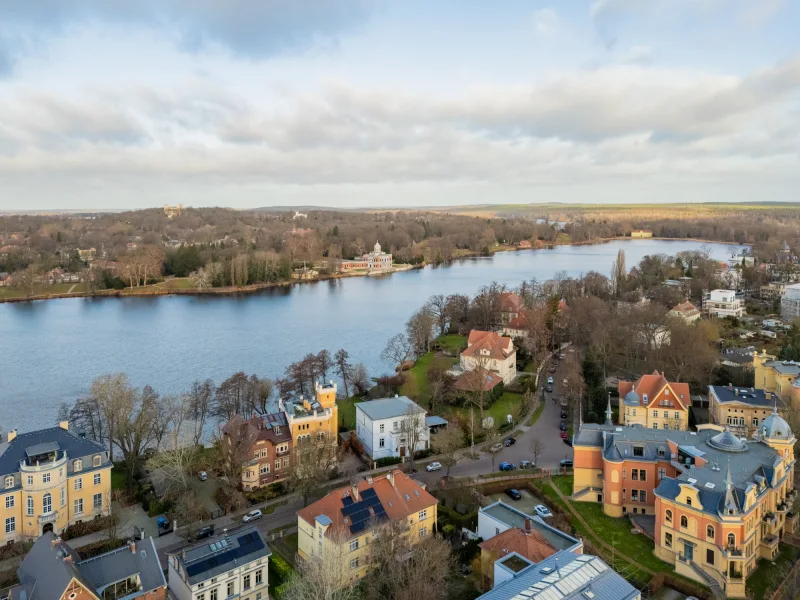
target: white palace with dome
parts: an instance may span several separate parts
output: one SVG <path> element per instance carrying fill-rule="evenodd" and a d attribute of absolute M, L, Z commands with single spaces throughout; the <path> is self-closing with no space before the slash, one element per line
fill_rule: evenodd
<path fill-rule="evenodd" d="M 343 260 L 340 265 L 341 271 L 346 271 L 363 270 L 369 273 L 388 272 L 392 270 L 392 254 L 383 252 L 380 243 L 376 241 L 372 252 L 359 256 L 352 260 Z"/>

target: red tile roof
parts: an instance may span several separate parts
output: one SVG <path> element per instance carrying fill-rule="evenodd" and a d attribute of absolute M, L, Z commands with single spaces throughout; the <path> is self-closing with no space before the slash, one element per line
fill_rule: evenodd
<path fill-rule="evenodd" d="M 499 384 L 503 382 L 502 378 L 494 372 L 485 369 L 475 370 L 466 372 L 457 378 L 453 385 L 457 389 L 464 391 L 478 391 L 482 381 L 484 391 L 489 391 Z"/>
<path fill-rule="evenodd" d="M 518 313 L 522 307 L 522 300 L 518 294 L 511 292 L 502 292 L 499 297 L 500 312 Z"/>
<path fill-rule="evenodd" d="M 672 312 L 676 312 L 680 313 L 684 315 L 689 315 L 694 314 L 700 312 L 698 308 L 690 302 L 686 301 L 672 308 Z"/>
<path fill-rule="evenodd" d="M 529 326 L 529 322 L 527 317 L 523 311 L 516 317 L 511 320 L 505 327 L 511 329 L 523 330 L 527 330 Z"/>
<path fill-rule="evenodd" d="M 519 528 L 511 528 L 483 542 L 479 545 L 481 549 L 495 554 L 499 560 L 508 554 L 515 552 L 533 562 L 538 563 L 556 553 L 556 548 L 540 533 L 534 530 L 526 530 Z"/>
<path fill-rule="evenodd" d="M 678 409 L 683 409 L 691 403 L 688 383 L 668 382 L 663 373 L 656 370 L 651 374 L 642 375 L 636 382 L 619 381 L 618 390 L 621 402 L 632 389 L 638 394 L 641 406 L 657 407 L 662 400 L 668 399 L 673 401 Z M 643 399 L 647 395 L 647 402 Z"/>
<path fill-rule="evenodd" d="M 479 357 L 487 356 L 494 359 L 503 360 L 515 352 L 511 338 L 507 337 L 501 336 L 495 332 L 491 332 L 476 330 L 471 330 L 468 339 L 468 348 L 461 352 L 463 356 L 479 358 Z M 481 350 L 489 350 L 488 355 L 481 354 Z"/>

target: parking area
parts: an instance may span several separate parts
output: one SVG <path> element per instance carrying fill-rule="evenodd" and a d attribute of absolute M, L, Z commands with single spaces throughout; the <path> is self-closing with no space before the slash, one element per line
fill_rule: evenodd
<path fill-rule="evenodd" d="M 514 500 L 504 493 L 494 494 L 487 496 L 488 503 L 493 503 L 499 500 L 527 514 L 532 515 L 534 514 L 534 507 L 539 504 L 544 504 L 541 500 L 528 490 L 522 489 L 520 492 L 522 497 L 518 500 Z"/>

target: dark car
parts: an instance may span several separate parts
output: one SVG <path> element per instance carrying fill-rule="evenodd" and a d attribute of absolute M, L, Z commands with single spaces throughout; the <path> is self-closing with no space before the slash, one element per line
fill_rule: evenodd
<path fill-rule="evenodd" d="M 548 384 L 545 389 L 546 389 L 546 391 L 550 393 L 553 392 L 553 386 L 550 384 Z"/>
<path fill-rule="evenodd" d="M 571 439 L 565 437 L 562 441 L 569 446 L 573 446 Z"/>
<path fill-rule="evenodd" d="M 568 416 L 569 415 L 565 412 L 563 410 L 560 414 L 560 418 L 562 419 L 566 419 Z"/>
<path fill-rule="evenodd" d="M 521 493 L 518 490 L 514 489 L 506 489 L 504 493 L 514 500 L 520 500 L 522 497 Z"/>
<path fill-rule="evenodd" d="M 507 462 L 501 462 L 499 466 L 499 470 L 502 471 L 508 471 L 515 470 L 516 468 L 514 464 Z"/>
<path fill-rule="evenodd" d="M 562 421 L 559 426 L 561 431 L 567 431 L 568 427 L 567 423 L 564 421 Z"/>
<path fill-rule="evenodd" d="M 560 461 L 560 466 L 565 468 L 569 468 L 573 467 L 573 460 L 569 459 L 564 459 Z"/>
<path fill-rule="evenodd" d="M 516 439 L 512 437 L 511 437 L 504 439 L 504 446 L 508 447 L 516 443 Z"/>
<path fill-rule="evenodd" d="M 213 536 L 216 527 L 212 524 L 201 527 L 197 530 L 195 535 L 196 539 L 202 539 Z"/>

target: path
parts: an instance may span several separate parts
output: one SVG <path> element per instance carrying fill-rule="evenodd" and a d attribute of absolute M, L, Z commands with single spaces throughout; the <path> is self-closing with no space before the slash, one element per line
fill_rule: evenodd
<path fill-rule="evenodd" d="M 72 293 L 73 289 L 79 284 L 73 284 L 66 293 L 68 294 Z"/>

